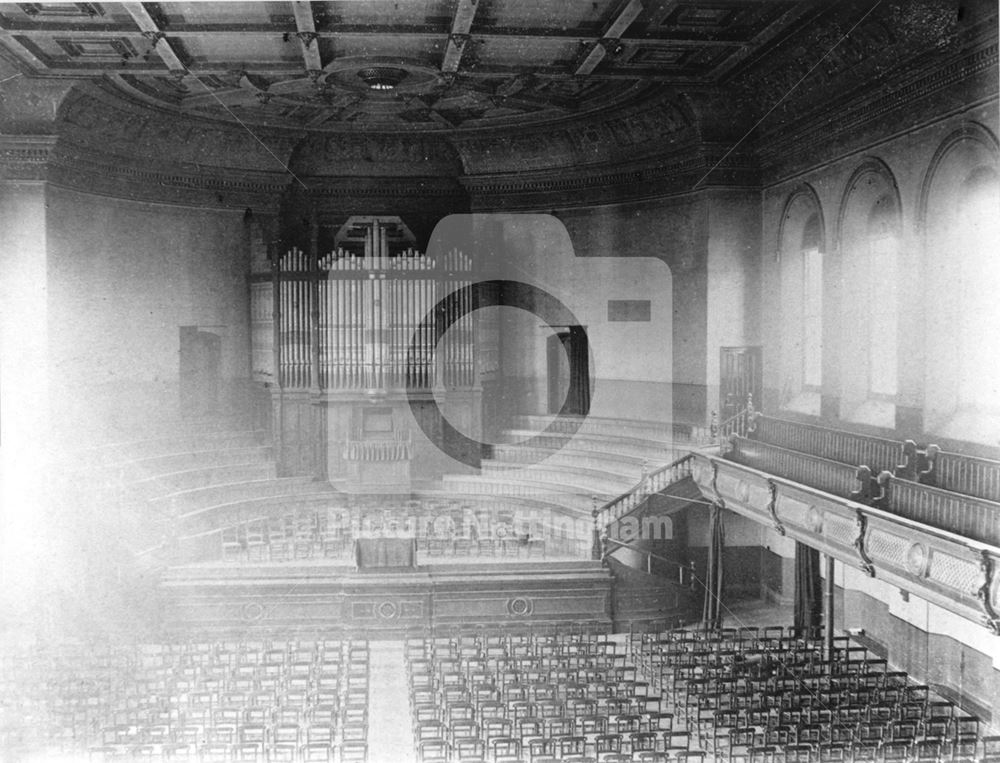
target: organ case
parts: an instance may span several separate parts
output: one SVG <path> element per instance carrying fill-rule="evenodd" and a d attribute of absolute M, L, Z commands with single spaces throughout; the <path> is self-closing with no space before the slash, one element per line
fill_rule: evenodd
<path fill-rule="evenodd" d="M 456 249 L 433 254 L 420 251 L 399 217 L 352 217 L 337 231 L 332 249 L 321 253 L 314 234 L 311 253 L 296 247 L 270 257 L 270 272 L 253 273 L 251 287 L 251 378 L 271 390 L 279 466 L 284 474 L 305 473 L 345 483 L 344 488 L 358 492 L 408 492 L 412 479 L 431 478 L 457 467 L 433 445 L 437 410 L 468 436 L 479 440 L 482 428 L 482 382 L 495 376 L 496 323 L 487 319 L 480 325 L 468 286 L 477 279 L 472 256 Z M 455 291 L 461 297 L 439 304 Z M 414 417 L 424 417 L 424 427 L 417 427 Z M 437 343 L 442 325 L 451 325 Z M 488 348 L 481 360 L 478 346 Z"/>

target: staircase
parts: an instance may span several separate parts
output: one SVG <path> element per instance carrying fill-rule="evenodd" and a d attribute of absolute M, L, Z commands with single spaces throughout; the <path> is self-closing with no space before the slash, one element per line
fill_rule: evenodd
<path fill-rule="evenodd" d="M 649 422 L 589 417 L 582 421 L 571 422 L 539 416 L 520 416 L 501 435 L 501 443 L 493 446 L 491 458 L 483 459 L 479 475 L 446 475 L 443 479 L 444 490 L 462 494 L 514 496 L 539 500 L 574 513 L 590 513 L 593 509 L 634 486 L 644 473 L 671 462 L 676 457 L 674 429 L 671 425 Z"/>

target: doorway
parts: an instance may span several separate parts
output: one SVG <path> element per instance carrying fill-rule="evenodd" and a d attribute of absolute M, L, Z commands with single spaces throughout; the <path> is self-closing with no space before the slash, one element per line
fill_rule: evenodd
<path fill-rule="evenodd" d="M 585 326 L 567 326 L 548 338 L 547 346 L 548 396 L 548 413 L 584 416 L 590 411 L 591 393 L 589 363 L 589 346 Z"/>
<path fill-rule="evenodd" d="M 752 395 L 754 405 L 759 411 L 762 404 L 761 396 L 762 388 L 762 348 L 758 346 L 744 346 L 740 347 L 722 347 L 720 361 L 720 382 L 719 421 L 724 422 L 746 407 L 748 396 Z"/>
<path fill-rule="evenodd" d="M 179 386 L 181 417 L 191 419 L 195 419 L 217 414 L 219 405 L 219 390 L 221 379 L 221 337 L 217 334 L 202 330 L 196 326 L 181 326 L 180 331 L 179 372 Z"/>

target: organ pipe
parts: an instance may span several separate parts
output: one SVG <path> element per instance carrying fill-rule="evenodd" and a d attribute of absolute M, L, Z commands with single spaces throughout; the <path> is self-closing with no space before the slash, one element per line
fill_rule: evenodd
<path fill-rule="evenodd" d="M 319 260 L 318 243 L 319 229 L 316 218 L 315 206 L 312 211 L 310 243 L 310 249 L 308 256 L 309 279 L 307 292 L 310 304 L 310 386 L 312 390 L 318 392 L 320 388 L 320 315 L 319 292 Z"/>
<path fill-rule="evenodd" d="M 280 257 L 272 256 L 271 282 L 273 319 L 273 354 L 279 388 L 322 392 L 407 389 L 430 389 L 437 381 L 451 387 L 474 387 L 477 379 L 475 340 L 476 332 L 471 289 L 473 265 L 471 257 L 454 248 L 435 259 L 410 247 L 391 253 L 390 244 L 393 228 L 375 219 L 365 230 L 358 250 L 340 246 L 325 253 L 320 252 L 315 212 L 307 252 L 294 247 Z M 449 304 L 447 315 L 429 315 L 441 298 L 452 292 L 459 293 Z M 446 321 L 451 329 L 440 347 L 435 347 L 437 321 Z"/>

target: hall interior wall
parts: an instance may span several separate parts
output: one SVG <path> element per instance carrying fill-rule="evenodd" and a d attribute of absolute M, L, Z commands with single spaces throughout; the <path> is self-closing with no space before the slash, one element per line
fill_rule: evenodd
<path fill-rule="evenodd" d="M 247 233 L 242 210 L 155 204 L 99 196 L 49 185 L 46 191 L 48 256 L 49 356 L 52 380 L 52 422 L 67 432 L 85 432 L 88 441 L 114 440 L 173 427 L 186 413 L 180 409 L 179 384 L 180 326 L 196 326 L 221 337 L 219 415 L 241 415 L 249 372 L 248 339 Z"/>
<path fill-rule="evenodd" d="M 833 156 L 825 156 L 808 170 L 791 174 L 765 187 L 762 194 L 762 243 L 758 264 L 760 275 L 760 337 L 764 354 L 764 410 L 779 415 L 820 419 L 831 425 L 886 432 L 910 439 L 926 431 L 929 436 L 945 434 L 947 420 L 939 412 L 928 418 L 927 400 L 948 396 L 946 388 L 956 382 L 930 370 L 937 354 L 944 351 L 941 340 L 929 341 L 944 316 L 927 309 L 942 286 L 933 266 L 939 253 L 928 250 L 920 204 L 935 152 L 950 135 L 968 125 L 978 125 L 985 132 L 997 136 L 996 96 L 986 103 L 957 112 L 887 138 L 868 136 Z M 844 260 L 846 242 L 861 223 L 844 207 L 846 191 L 854 173 L 864 166 L 878 167 L 890 195 L 898 195 L 900 211 L 898 346 L 898 392 L 889 415 L 864 404 L 864 337 L 859 335 L 851 316 L 867 314 L 871 306 L 863 297 L 864 276 Z M 782 325 L 797 318 L 779 307 L 787 301 L 780 293 L 782 258 L 791 254 L 781 249 L 781 219 L 790 198 L 797 192 L 814 193 L 820 207 L 824 242 L 822 384 L 815 407 L 803 409 L 797 383 L 788 384 L 791 375 L 781 360 L 798 352 L 782 346 Z"/>

